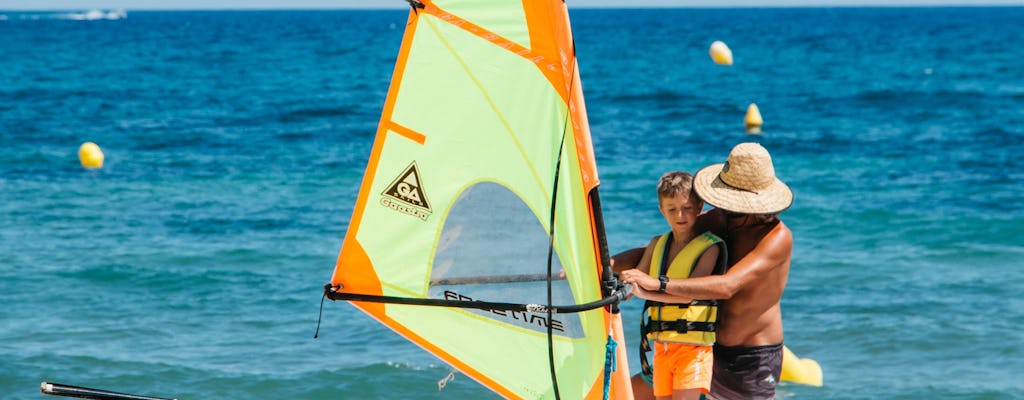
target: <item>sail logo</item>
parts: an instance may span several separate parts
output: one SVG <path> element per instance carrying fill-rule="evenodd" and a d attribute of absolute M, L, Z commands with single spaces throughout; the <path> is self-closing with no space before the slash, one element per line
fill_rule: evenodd
<path fill-rule="evenodd" d="M 422 188 L 419 171 L 414 160 L 387 188 L 382 194 L 380 204 L 396 211 L 419 218 L 425 221 L 432 211 L 428 201 Z"/>
<path fill-rule="evenodd" d="M 510 310 L 487 309 L 482 311 L 495 315 L 500 316 L 508 322 L 519 325 L 531 326 L 543 328 L 551 327 L 553 331 L 557 331 L 561 333 L 565 333 L 565 328 L 563 322 L 555 319 L 549 319 L 544 315 L 539 314 L 539 312 L 534 312 Z M 478 301 L 470 297 L 450 290 L 444 290 L 444 300 L 467 301 Z"/>

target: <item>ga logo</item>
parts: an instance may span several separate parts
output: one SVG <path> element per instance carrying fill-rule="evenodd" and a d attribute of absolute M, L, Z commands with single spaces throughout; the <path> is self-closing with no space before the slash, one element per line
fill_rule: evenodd
<path fill-rule="evenodd" d="M 400 212 L 420 218 L 422 220 L 426 220 L 430 213 L 432 212 L 428 201 L 422 189 L 419 172 L 414 160 L 387 188 L 384 192 L 381 193 L 382 197 L 380 203 L 384 206 Z"/>

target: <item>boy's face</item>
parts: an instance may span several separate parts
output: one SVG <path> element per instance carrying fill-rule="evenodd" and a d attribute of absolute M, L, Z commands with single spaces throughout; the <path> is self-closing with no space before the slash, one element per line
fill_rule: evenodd
<path fill-rule="evenodd" d="M 688 194 L 678 194 L 673 197 L 659 197 L 659 209 L 674 233 L 686 232 L 692 228 L 701 210 L 703 204 L 696 195 Z"/>

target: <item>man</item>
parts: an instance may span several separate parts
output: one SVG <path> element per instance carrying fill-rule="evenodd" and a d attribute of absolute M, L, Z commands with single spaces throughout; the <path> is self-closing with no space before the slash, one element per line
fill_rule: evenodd
<path fill-rule="evenodd" d="M 702 216 L 703 222 L 713 226 L 726 226 L 721 235 L 727 243 L 730 267 L 725 274 L 694 278 L 672 279 L 666 284 L 665 293 L 695 299 L 722 299 L 715 347 L 711 397 L 717 399 L 772 399 L 781 373 L 783 346 L 783 331 L 780 301 L 788 276 L 792 247 L 792 233 L 777 217 L 792 204 L 792 191 L 776 177 L 769 153 L 760 144 L 742 143 L 733 148 L 726 163 L 708 166 L 699 171 L 695 178 L 694 189 L 703 200 L 716 208 Z M 662 284 L 657 279 L 636 269 L 629 269 L 620 273 L 624 282 L 637 284 L 638 297 L 644 297 L 645 292 L 657 292 Z"/>

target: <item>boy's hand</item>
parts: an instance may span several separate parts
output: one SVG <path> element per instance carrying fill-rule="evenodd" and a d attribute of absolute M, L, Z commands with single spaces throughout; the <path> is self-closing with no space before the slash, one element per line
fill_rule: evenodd
<path fill-rule="evenodd" d="M 635 289 L 632 291 L 632 295 L 634 295 L 639 298 L 646 300 L 653 300 L 652 296 L 653 292 L 649 291 L 638 285 L 637 285 Z"/>
<path fill-rule="evenodd" d="M 626 283 L 632 283 L 638 286 L 638 287 L 647 291 L 657 291 L 660 287 L 660 281 L 644 272 L 634 268 L 634 269 L 625 270 L 621 273 L 622 281 Z"/>

